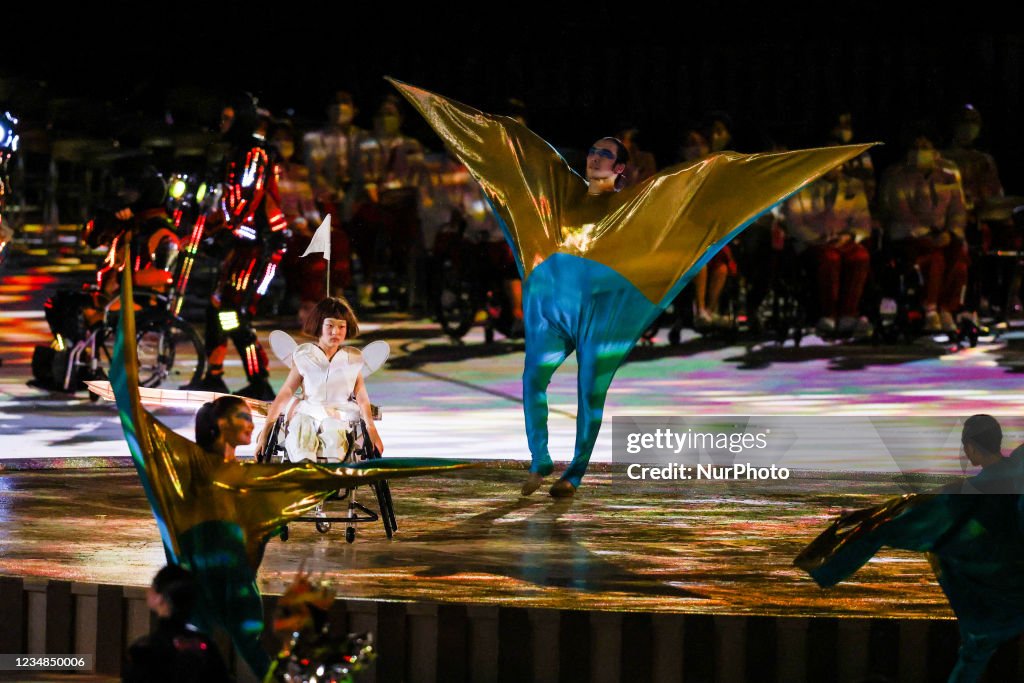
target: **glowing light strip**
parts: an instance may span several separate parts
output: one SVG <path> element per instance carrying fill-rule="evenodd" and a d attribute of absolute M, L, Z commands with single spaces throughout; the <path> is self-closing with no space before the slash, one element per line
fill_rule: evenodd
<path fill-rule="evenodd" d="M 256 231 L 253 227 L 246 225 L 242 225 L 236 228 L 234 232 L 236 236 L 242 239 L 246 239 L 252 241 L 256 241 L 257 237 Z"/>
<path fill-rule="evenodd" d="M 258 363 L 255 344 L 251 343 L 246 347 L 246 361 L 249 375 L 251 376 L 257 374 L 258 370 Z"/>
<path fill-rule="evenodd" d="M 247 288 L 256 264 L 256 259 L 254 258 L 251 262 L 247 270 L 246 270 L 240 285 L 238 288 L 241 291 Z"/>
<path fill-rule="evenodd" d="M 265 295 L 268 288 L 276 272 L 276 264 L 271 263 L 268 267 L 262 281 L 257 289 L 257 293 L 262 296 Z"/>
<path fill-rule="evenodd" d="M 218 314 L 219 320 L 222 330 L 226 332 L 236 329 L 240 326 L 238 314 L 234 311 L 223 311 Z"/>

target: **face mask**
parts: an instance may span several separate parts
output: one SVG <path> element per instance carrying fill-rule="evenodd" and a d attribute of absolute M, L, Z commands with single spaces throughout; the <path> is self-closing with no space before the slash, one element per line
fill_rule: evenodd
<path fill-rule="evenodd" d="M 389 135 L 397 135 L 400 129 L 400 120 L 398 116 L 390 115 L 387 115 L 380 117 L 380 123 L 383 133 Z"/>
<path fill-rule="evenodd" d="M 293 142 L 289 141 L 278 141 L 276 146 L 281 156 L 285 159 L 289 159 L 295 154 L 295 147 Z"/>
<path fill-rule="evenodd" d="M 971 143 L 975 141 L 980 134 L 981 125 L 975 124 L 962 124 L 958 130 L 958 135 L 959 139 L 967 143 Z"/>
<path fill-rule="evenodd" d="M 346 105 L 338 106 L 334 111 L 334 119 L 336 124 L 340 126 L 346 126 L 350 124 L 354 117 L 354 112 L 353 108 Z"/>
<path fill-rule="evenodd" d="M 934 150 L 914 150 L 911 155 L 911 161 L 918 169 L 931 169 L 935 164 L 936 154 Z"/>

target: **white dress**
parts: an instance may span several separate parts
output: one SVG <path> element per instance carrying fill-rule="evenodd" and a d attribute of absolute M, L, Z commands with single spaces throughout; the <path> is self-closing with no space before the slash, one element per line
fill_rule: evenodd
<path fill-rule="evenodd" d="M 319 346 L 313 343 L 306 343 L 297 347 L 293 353 L 293 365 L 302 377 L 302 396 L 290 412 L 285 438 L 285 448 L 290 461 L 325 459 L 329 461 L 343 461 L 348 453 L 354 431 L 360 418 L 359 406 L 354 402 L 349 400 L 364 364 L 361 352 L 357 348 L 341 347 L 330 360 Z"/>

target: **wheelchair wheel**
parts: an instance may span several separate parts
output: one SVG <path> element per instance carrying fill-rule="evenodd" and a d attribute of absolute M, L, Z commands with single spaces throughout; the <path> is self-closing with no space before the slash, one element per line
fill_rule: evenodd
<path fill-rule="evenodd" d="M 197 382 L 202 378 L 206 362 L 204 346 L 199 336 L 189 324 L 180 318 L 163 317 L 140 320 L 137 326 L 137 353 L 139 364 L 139 385 L 147 387 L 156 387 L 169 377 L 176 385 Z M 117 328 L 108 327 L 96 344 L 99 367 L 105 371 L 110 368 Z"/>
<path fill-rule="evenodd" d="M 674 346 L 678 346 L 681 342 L 681 327 L 677 325 L 673 325 L 670 329 L 668 336 L 668 340 L 670 345 Z"/>
<path fill-rule="evenodd" d="M 202 378 L 206 361 L 203 343 L 191 325 L 179 317 L 148 320 L 140 325 L 138 332 L 139 378 L 141 386 L 155 387 L 168 378 L 175 385 L 197 382 Z"/>
<path fill-rule="evenodd" d="M 472 304 L 471 297 L 467 289 L 463 286 L 446 286 L 441 291 L 438 303 L 437 314 L 440 325 L 445 334 L 454 339 L 461 339 L 469 330 L 472 325 L 475 315 L 475 308 Z"/>
<path fill-rule="evenodd" d="M 314 523 L 318 533 L 325 534 L 329 532 L 331 528 L 331 522 L 327 521 L 318 521 Z"/>
<path fill-rule="evenodd" d="M 350 526 L 346 528 L 346 535 L 345 533 L 346 542 L 350 544 L 354 542 L 356 534 L 355 526 Z"/>
<path fill-rule="evenodd" d="M 461 278 L 456 268 L 451 261 L 446 260 L 442 265 L 439 291 L 436 306 L 437 319 L 446 335 L 457 340 L 462 338 L 472 326 L 476 313 L 476 308 L 473 303 L 472 290 L 470 285 Z"/>

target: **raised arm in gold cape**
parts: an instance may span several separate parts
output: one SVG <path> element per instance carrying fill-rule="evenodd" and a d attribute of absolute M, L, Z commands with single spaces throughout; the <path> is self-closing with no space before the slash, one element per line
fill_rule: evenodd
<path fill-rule="evenodd" d="M 545 141 L 512 118 L 487 114 L 429 91 L 388 78 L 475 176 L 504 224 L 524 278 L 553 253 L 569 253 L 604 264 L 626 278 L 654 304 L 667 305 L 665 299 L 713 245 L 724 245 L 758 216 L 832 168 L 863 153 L 871 144 L 747 155 L 726 151 L 692 163 L 670 167 L 632 188 L 600 197 L 588 196 L 586 181 Z"/>

